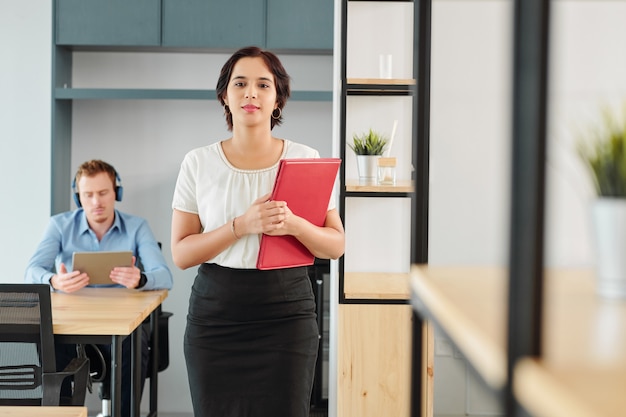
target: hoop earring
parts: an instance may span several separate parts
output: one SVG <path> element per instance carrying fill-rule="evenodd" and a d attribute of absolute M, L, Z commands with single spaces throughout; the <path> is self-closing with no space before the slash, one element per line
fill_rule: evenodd
<path fill-rule="evenodd" d="M 271 115 L 271 117 L 275 120 L 277 120 L 281 118 L 282 114 L 282 110 L 281 108 L 278 108 L 274 109 Z M 279 115 L 275 116 L 275 111 L 278 110 L 278 114 Z"/>
<path fill-rule="evenodd" d="M 228 105 L 224 105 L 224 111 L 225 115 L 229 115 L 231 113 L 230 109 Z"/>

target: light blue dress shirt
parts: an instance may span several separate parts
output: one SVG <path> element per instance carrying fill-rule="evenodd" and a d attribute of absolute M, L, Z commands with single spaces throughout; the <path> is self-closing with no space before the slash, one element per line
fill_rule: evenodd
<path fill-rule="evenodd" d="M 59 268 L 61 263 L 65 264 L 67 271 L 72 271 L 72 257 L 74 252 L 97 251 L 132 251 L 137 260 L 136 265 L 140 267 L 147 278 L 147 282 L 140 290 L 171 289 L 173 284 L 172 274 L 167 265 L 160 249 L 146 220 L 140 217 L 128 214 L 115 210 L 115 219 L 113 224 L 100 241 L 89 227 L 84 211 L 81 207 L 76 210 L 62 213 L 52 216 L 42 239 L 28 264 L 25 275 L 25 281 L 29 283 L 39 283 L 50 284 L 50 279 Z"/>

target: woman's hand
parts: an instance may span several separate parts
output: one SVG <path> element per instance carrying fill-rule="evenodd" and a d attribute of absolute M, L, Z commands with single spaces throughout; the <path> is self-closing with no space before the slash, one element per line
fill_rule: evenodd
<path fill-rule="evenodd" d="M 283 203 L 280 207 L 281 214 L 277 215 L 273 217 L 274 221 L 264 233 L 271 236 L 296 235 L 298 234 L 299 227 L 299 223 L 302 219 L 294 214 L 287 205 L 286 201 L 280 202 L 275 203 Z"/>
<path fill-rule="evenodd" d="M 256 199 L 244 214 L 236 218 L 235 225 L 237 236 L 242 236 L 248 234 L 258 234 L 281 235 L 288 234 L 285 229 L 285 223 L 292 214 L 285 201 L 269 201 L 270 193 Z"/>

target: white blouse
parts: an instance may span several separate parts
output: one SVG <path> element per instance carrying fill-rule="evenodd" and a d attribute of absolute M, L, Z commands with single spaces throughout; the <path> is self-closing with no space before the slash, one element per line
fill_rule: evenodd
<path fill-rule="evenodd" d="M 173 197 L 172 208 L 178 210 L 198 215 L 204 232 L 212 231 L 229 222 L 235 217 L 242 215 L 258 197 L 271 192 L 278 169 L 278 162 L 267 168 L 256 170 L 242 170 L 231 165 L 224 154 L 220 141 L 207 146 L 195 149 L 187 153 L 181 165 Z M 260 235 L 246 235 L 208 262 L 227 267 L 251 269 L 256 268 L 260 239 Z M 285 139 L 281 158 L 319 158 L 318 150 Z M 335 208 L 335 197 L 333 192 L 329 204 L 329 210 Z"/>

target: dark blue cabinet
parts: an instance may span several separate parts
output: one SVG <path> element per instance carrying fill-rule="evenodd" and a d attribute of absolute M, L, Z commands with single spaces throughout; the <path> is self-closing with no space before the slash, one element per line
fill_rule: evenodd
<path fill-rule="evenodd" d="M 334 0 L 267 0 L 267 35 L 266 46 L 270 49 L 298 49 L 333 50 Z"/>
<path fill-rule="evenodd" d="M 60 46 L 87 46 L 127 47 L 140 46 L 180 48 L 234 49 L 249 45 L 255 45 L 263 48 L 295 51 L 312 50 L 328 53 L 333 49 L 334 0 L 56 0 L 56 44 Z"/>
<path fill-rule="evenodd" d="M 56 45 L 112 46 L 159 46 L 161 41 L 161 0 L 56 0 Z"/>
<path fill-rule="evenodd" d="M 243 46 L 252 45 L 263 47 L 265 43 L 265 2 L 257 0 L 163 0 L 162 46 L 167 47 L 235 48 Z"/>

